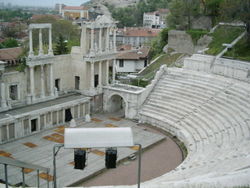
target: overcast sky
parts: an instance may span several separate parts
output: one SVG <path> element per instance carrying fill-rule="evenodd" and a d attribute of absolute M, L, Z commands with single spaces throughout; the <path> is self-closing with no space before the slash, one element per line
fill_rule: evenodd
<path fill-rule="evenodd" d="M 82 4 L 83 3 L 87 2 L 89 0 L 0 0 L 0 2 L 4 2 L 5 4 L 10 3 L 13 5 L 17 5 L 32 6 L 48 6 L 52 7 L 57 3 L 62 3 L 68 5 L 74 6 L 78 6 Z"/>

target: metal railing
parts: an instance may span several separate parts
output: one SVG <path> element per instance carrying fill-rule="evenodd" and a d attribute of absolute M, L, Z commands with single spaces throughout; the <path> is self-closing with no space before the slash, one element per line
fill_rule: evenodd
<path fill-rule="evenodd" d="M 6 188 L 10 187 L 9 186 L 8 177 L 8 165 L 17 167 L 22 168 L 22 187 L 25 187 L 25 175 L 24 170 L 25 168 L 29 169 L 33 169 L 37 171 L 37 187 L 40 187 L 40 180 L 39 173 L 40 171 L 48 173 L 47 174 L 48 177 L 49 171 L 51 169 L 43 167 L 36 165 L 31 164 L 17 160 L 5 157 L 0 156 L 0 164 L 3 164 L 4 166 L 5 178 L 5 182 Z M 49 188 L 49 179 L 47 176 L 47 187 Z"/>

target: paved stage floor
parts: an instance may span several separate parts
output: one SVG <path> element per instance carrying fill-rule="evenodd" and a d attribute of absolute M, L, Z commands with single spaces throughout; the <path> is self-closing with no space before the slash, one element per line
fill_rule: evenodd
<path fill-rule="evenodd" d="M 50 173 L 48 177 L 50 182 L 51 187 L 53 178 L 52 174 L 53 172 L 52 149 L 55 144 L 64 142 L 64 127 L 69 125 L 61 125 L 52 129 L 44 131 L 28 137 L 20 139 L 16 141 L 0 145 L 0 155 L 9 157 L 26 162 L 50 168 Z M 58 187 L 67 186 L 92 175 L 105 168 L 105 148 L 93 149 L 88 153 L 87 166 L 84 170 L 75 170 L 73 164 L 74 157 L 73 150 L 61 148 L 57 156 L 57 179 Z M 87 123 L 82 120 L 77 121 L 78 127 L 87 127 L 91 128 L 98 127 L 132 127 L 135 143 L 141 143 L 143 148 L 145 148 L 162 140 L 166 137 L 164 136 L 147 130 L 141 127 L 137 126 L 135 122 L 108 114 L 96 114 L 92 116 L 92 122 Z M 9 183 L 16 184 L 22 182 L 22 174 L 20 168 L 8 167 L 8 171 Z M 33 171 L 29 169 L 25 169 L 25 180 L 27 185 L 36 186 L 37 172 Z M 118 148 L 118 160 L 121 160 L 138 151 L 136 146 L 130 148 Z M 40 183 L 42 187 L 45 187 L 47 182 L 47 176 L 40 171 Z M 0 169 L 0 179 L 4 179 L 4 165 Z"/>

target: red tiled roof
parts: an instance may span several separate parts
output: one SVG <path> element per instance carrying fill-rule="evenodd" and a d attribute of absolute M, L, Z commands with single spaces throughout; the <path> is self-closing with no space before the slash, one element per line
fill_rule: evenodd
<path fill-rule="evenodd" d="M 56 19 L 57 20 L 61 19 L 61 16 L 57 15 L 45 14 L 41 15 L 34 15 L 30 18 L 33 20 L 35 20 L 40 19 L 46 17 L 52 17 Z"/>
<path fill-rule="evenodd" d="M 150 15 L 154 15 L 158 13 L 159 12 L 155 11 L 153 12 L 147 12 L 144 14 Z"/>
<path fill-rule="evenodd" d="M 170 12 L 169 9 L 158 9 L 158 12 L 161 14 L 166 14 Z"/>
<path fill-rule="evenodd" d="M 150 15 L 161 14 L 165 14 L 169 13 L 169 9 L 158 9 L 157 11 L 151 12 L 145 12 L 145 14 Z"/>
<path fill-rule="evenodd" d="M 125 44 L 117 47 L 118 51 L 122 51 L 131 50 L 132 49 L 132 45 L 130 44 Z"/>
<path fill-rule="evenodd" d="M 124 28 L 123 31 L 123 35 L 125 36 L 138 37 L 136 36 L 147 37 L 156 37 L 159 33 L 162 30 L 158 29 L 144 28 L 133 27 L 135 28 L 130 27 L 132 28 Z"/>
<path fill-rule="evenodd" d="M 88 10 L 88 8 L 84 6 L 65 6 L 61 9 L 66 10 Z"/>
<path fill-rule="evenodd" d="M 124 52 L 122 52 L 117 55 L 117 59 L 123 59 L 128 60 L 128 59 L 132 60 L 136 60 L 148 58 L 147 57 L 149 53 L 149 49 L 150 51 L 149 47 L 143 47 L 137 50 L 130 51 Z"/>
<path fill-rule="evenodd" d="M 13 48 L 8 48 L 0 49 L 0 60 L 3 61 L 13 60 L 17 60 L 19 56 L 20 56 L 23 51 L 24 50 L 20 47 L 17 47 Z"/>

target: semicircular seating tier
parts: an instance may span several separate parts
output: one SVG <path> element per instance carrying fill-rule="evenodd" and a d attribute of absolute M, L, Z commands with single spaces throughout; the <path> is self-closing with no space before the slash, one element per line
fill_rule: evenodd
<path fill-rule="evenodd" d="M 186 145 L 188 152 L 187 158 L 174 170 L 160 177 L 144 183 L 143 185 L 150 188 L 157 187 L 165 187 L 169 185 L 180 187 L 184 186 L 188 184 L 194 185 L 199 184 L 219 187 L 221 186 L 250 185 L 250 87 L 249 83 L 202 72 L 175 68 L 168 68 L 158 82 L 139 112 L 141 121 L 149 123 L 164 130 L 166 130 L 175 135 Z"/>
<path fill-rule="evenodd" d="M 188 154 L 184 161 L 175 169 L 170 172 L 149 181 L 142 183 L 141 188 L 164 188 L 168 187 L 175 188 L 201 188 L 243 186 L 250 185 L 250 87 L 250 83 L 209 73 L 177 68 L 165 68 L 164 72 L 145 102 L 139 112 L 139 117 L 140 121 L 149 123 L 152 125 L 167 131 L 175 135 L 184 143 L 188 150 Z M 105 188 L 136 188 L 137 184 L 132 186 L 105 186 Z M 170 162 L 166 160 L 166 163 Z"/>

